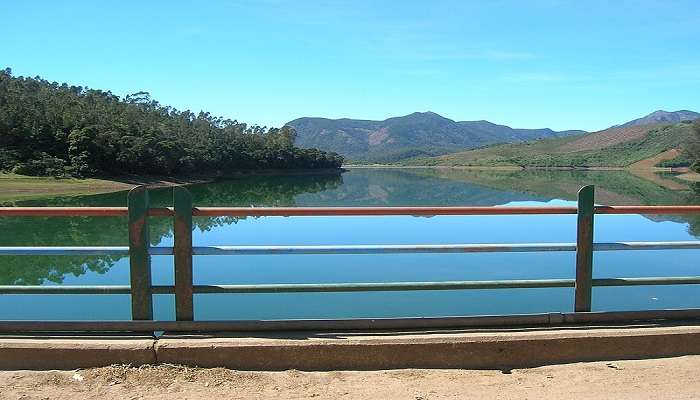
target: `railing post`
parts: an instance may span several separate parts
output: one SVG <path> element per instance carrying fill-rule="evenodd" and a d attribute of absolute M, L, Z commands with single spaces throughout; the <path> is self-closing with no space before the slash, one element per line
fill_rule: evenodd
<path fill-rule="evenodd" d="M 193 253 L 192 248 L 192 198 L 190 193 L 185 187 L 175 187 L 173 191 L 174 217 L 174 263 L 176 320 L 181 321 L 192 321 L 194 316 L 193 305 L 193 264 L 192 257 Z"/>
<path fill-rule="evenodd" d="M 130 279 L 132 311 L 132 320 L 153 320 L 151 268 L 150 257 L 148 252 L 150 244 L 149 239 L 148 213 L 149 207 L 148 192 L 145 186 L 139 186 L 132 189 L 128 195 L 128 219 L 129 241 Z"/>
<path fill-rule="evenodd" d="M 594 216 L 594 185 L 589 185 L 581 188 L 578 193 L 576 264 L 575 297 L 574 311 L 578 312 L 591 312 L 592 282 L 593 250 Z"/>

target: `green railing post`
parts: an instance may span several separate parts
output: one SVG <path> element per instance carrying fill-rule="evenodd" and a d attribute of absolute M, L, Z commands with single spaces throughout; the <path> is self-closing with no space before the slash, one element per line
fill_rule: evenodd
<path fill-rule="evenodd" d="M 592 283 L 593 249 L 594 217 L 594 185 L 589 185 L 581 188 L 578 193 L 576 263 L 575 298 L 574 310 L 577 312 L 591 312 Z"/>
<path fill-rule="evenodd" d="M 175 187 L 173 191 L 174 217 L 174 264 L 176 319 L 179 321 L 192 321 L 194 316 L 193 305 L 193 262 L 192 258 L 193 254 L 192 247 L 192 198 L 190 193 L 185 187 Z"/>
<path fill-rule="evenodd" d="M 148 252 L 150 244 L 149 239 L 148 213 L 149 207 L 148 191 L 145 186 L 138 186 L 130 191 L 128 195 L 128 219 L 129 241 L 130 279 L 132 310 L 132 320 L 153 320 L 151 269 L 150 256 Z"/>

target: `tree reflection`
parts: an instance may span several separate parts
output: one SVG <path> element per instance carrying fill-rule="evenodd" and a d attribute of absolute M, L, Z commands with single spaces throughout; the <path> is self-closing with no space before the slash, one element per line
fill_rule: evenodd
<path fill-rule="evenodd" d="M 0 246 L 128 246 L 127 220 L 121 217 L 0 217 Z M 190 187 L 196 206 L 295 206 L 295 196 L 304 193 L 312 193 L 336 188 L 343 182 L 340 174 L 319 174 L 315 175 L 294 175 L 267 177 L 263 179 L 250 177 L 198 185 Z M 10 284 L 34 285 L 48 282 L 61 283 L 66 275 L 80 276 L 88 272 L 105 273 L 123 257 L 117 256 L 0 256 L 0 284 L 6 285 Z M 92 196 L 83 196 L 16 202 L 15 206 L 122 206 L 126 204 L 126 191 Z M 153 217 L 149 219 L 151 244 L 155 246 L 172 235 L 172 218 Z M 194 230 L 208 231 L 218 226 L 235 223 L 241 218 L 227 217 L 198 218 L 193 219 Z M 169 206 L 172 201 L 172 190 L 168 188 L 150 190 L 151 205 L 156 206 Z"/>

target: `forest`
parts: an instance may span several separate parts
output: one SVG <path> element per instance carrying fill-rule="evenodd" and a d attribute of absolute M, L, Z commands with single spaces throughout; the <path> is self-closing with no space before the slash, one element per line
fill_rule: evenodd
<path fill-rule="evenodd" d="M 137 175 L 184 176 L 195 174 L 224 174 L 228 171 L 270 169 L 334 169 L 342 166 L 343 158 L 335 153 L 296 147 L 294 143 L 296 133 L 292 127 L 268 128 L 213 116 L 207 112 L 181 111 L 152 100 L 148 92 L 138 92 L 121 98 L 111 92 L 52 82 L 36 77 L 15 77 L 9 68 L 0 71 L 0 171 L 26 175 L 66 177 Z"/>

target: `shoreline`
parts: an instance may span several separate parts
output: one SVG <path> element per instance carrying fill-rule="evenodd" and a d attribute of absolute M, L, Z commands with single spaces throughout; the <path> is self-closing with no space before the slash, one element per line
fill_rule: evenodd
<path fill-rule="evenodd" d="M 526 171 L 530 170 L 569 171 L 626 171 L 638 176 L 653 174 L 660 172 L 672 172 L 680 174 L 674 177 L 689 183 L 700 182 L 700 173 L 690 171 L 686 168 L 655 168 L 645 169 L 622 167 L 537 167 L 501 166 L 404 166 L 380 164 L 368 165 L 357 165 L 349 164 L 337 169 L 263 170 L 243 170 L 220 174 L 208 174 L 177 177 L 169 176 L 142 176 L 130 175 L 110 177 L 83 178 L 62 178 L 30 176 L 0 173 L 0 202 L 9 202 L 39 199 L 49 197 L 101 194 L 128 190 L 139 185 L 146 185 L 151 188 L 160 188 L 181 185 L 188 185 L 209 183 L 221 180 L 255 176 L 277 176 L 341 174 L 350 170 L 373 169 L 428 169 L 451 170 L 500 171 Z"/>
<path fill-rule="evenodd" d="M 373 164 L 370 165 L 358 164 L 343 165 L 343 168 L 354 169 L 457 169 L 480 170 L 504 170 L 508 171 L 531 170 L 575 171 L 624 171 L 637 170 L 641 168 L 611 166 L 571 167 L 566 167 L 560 166 L 554 167 L 524 166 L 488 166 L 466 165 L 437 165 L 433 166 L 427 165 L 411 165 Z M 695 174 L 686 167 L 677 168 L 667 167 L 653 167 L 648 169 L 655 172 L 673 172 Z"/>
<path fill-rule="evenodd" d="M 39 199 L 49 197 L 90 195 L 116 192 L 128 190 L 140 185 L 145 185 L 151 188 L 159 188 L 183 185 L 188 185 L 210 183 L 219 180 L 233 179 L 250 176 L 293 175 L 316 175 L 341 174 L 347 170 L 340 168 L 336 169 L 323 169 L 311 170 L 307 169 L 291 170 L 243 170 L 221 174 L 207 174 L 176 177 L 170 176 L 138 176 L 134 175 L 93 177 L 94 178 L 62 178 L 20 175 L 8 173 L 0 173 L 0 203 Z"/>

